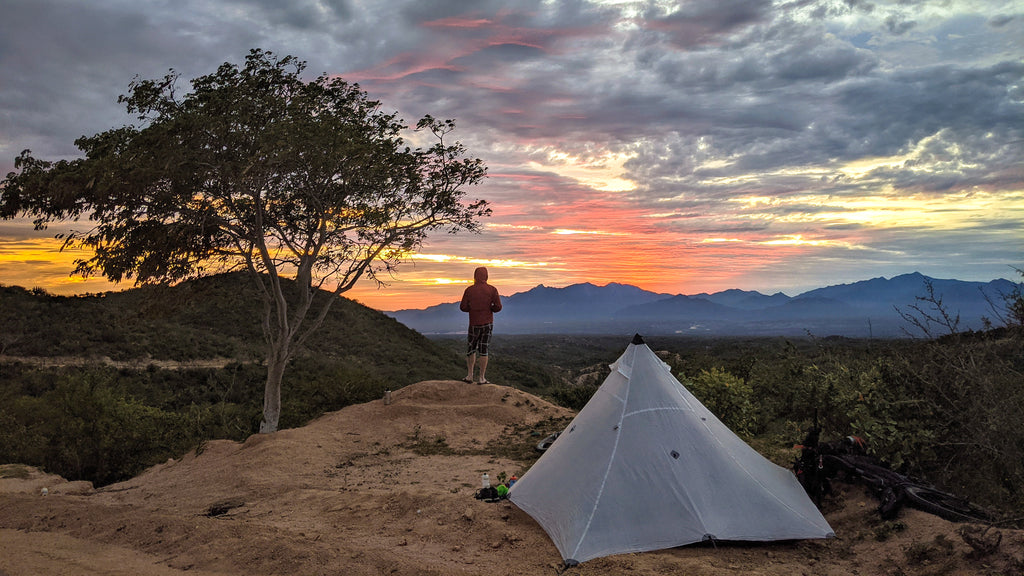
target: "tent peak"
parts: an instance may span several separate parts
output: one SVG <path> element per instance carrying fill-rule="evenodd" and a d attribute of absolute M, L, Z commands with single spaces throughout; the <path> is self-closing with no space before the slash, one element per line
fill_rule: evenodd
<path fill-rule="evenodd" d="M 636 333 L 633 338 L 631 344 L 637 345 L 645 343 L 643 337 L 638 333 Z"/>

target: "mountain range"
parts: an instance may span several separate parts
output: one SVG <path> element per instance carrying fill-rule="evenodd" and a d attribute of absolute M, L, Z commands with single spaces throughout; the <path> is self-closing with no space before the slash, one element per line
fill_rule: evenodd
<path fill-rule="evenodd" d="M 743 336 L 804 335 L 890 338 L 926 335 L 904 316 L 925 320 L 922 311 L 937 316 L 936 301 L 953 318 L 959 315 L 958 330 L 983 330 L 987 318 L 998 326 L 1003 298 L 1018 286 L 1007 279 L 978 282 L 929 278 L 917 272 L 889 278 L 879 278 L 815 289 L 791 297 L 779 292 L 771 295 L 737 289 L 691 295 L 655 293 L 630 285 L 613 283 L 602 286 L 585 283 L 556 288 L 540 285 L 527 291 L 503 297 L 503 309 L 495 319 L 495 332 L 510 334 L 669 334 L 703 336 Z M 457 334 L 465 332 L 467 317 L 456 302 L 384 313 L 424 335 Z M 931 324 L 935 336 L 950 332 L 948 327 Z"/>

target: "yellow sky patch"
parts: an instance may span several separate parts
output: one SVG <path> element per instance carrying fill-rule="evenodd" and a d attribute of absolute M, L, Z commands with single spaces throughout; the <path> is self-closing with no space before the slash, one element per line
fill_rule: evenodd
<path fill-rule="evenodd" d="M 484 227 L 490 230 L 502 230 L 525 231 L 535 231 L 542 230 L 542 227 L 534 225 L 521 225 L 488 223 Z"/>
<path fill-rule="evenodd" d="M 483 259 L 453 255 L 412 253 L 405 257 L 410 260 L 420 260 L 441 263 L 461 263 L 508 268 L 535 268 L 548 266 L 548 262 L 530 262 L 507 259 Z"/>
<path fill-rule="evenodd" d="M 548 149 L 545 162 L 532 161 L 527 164 L 530 169 L 543 172 L 552 172 L 575 181 L 594 190 L 612 192 L 630 191 L 636 189 L 636 184 L 624 178 L 625 171 L 624 164 L 636 155 L 607 152 L 592 159 L 586 159 L 553 149 Z"/>
<path fill-rule="evenodd" d="M 770 245 L 801 246 L 825 246 L 835 244 L 835 242 L 827 240 L 812 240 L 803 238 L 803 235 L 799 234 L 794 234 L 771 240 L 758 242 L 759 244 Z"/>
<path fill-rule="evenodd" d="M 854 198 L 824 195 L 801 195 L 784 197 L 748 196 L 729 199 L 744 211 L 736 215 L 737 219 L 768 220 L 779 223 L 856 224 L 874 228 L 902 227 L 911 226 L 936 230 L 957 229 L 987 218 L 1013 219 L 1016 213 L 1024 217 L 1024 193 L 1012 193 L 962 192 L 939 195 L 920 194 L 900 195 L 889 189 L 890 194 L 879 194 Z M 801 206 L 815 209 L 800 210 Z M 770 207 L 773 212 L 762 212 Z"/>
<path fill-rule="evenodd" d="M 622 232 L 595 231 L 568 229 L 555 229 L 552 233 L 556 235 L 587 235 L 610 236 L 623 236 L 629 234 Z"/>
<path fill-rule="evenodd" d="M 7 285 L 14 285 L 28 288 L 41 287 L 54 294 L 63 295 L 80 294 L 86 292 L 103 292 L 128 288 L 131 283 L 115 284 L 99 276 L 87 278 L 70 275 L 75 267 L 74 260 L 88 257 L 91 253 L 78 249 L 59 250 L 62 241 L 52 238 L 27 238 L 13 241 L 0 241 L 0 283 Z"/>

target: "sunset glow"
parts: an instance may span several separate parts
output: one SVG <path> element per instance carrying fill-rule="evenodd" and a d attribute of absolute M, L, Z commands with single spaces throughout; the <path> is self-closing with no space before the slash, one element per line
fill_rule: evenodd
<path fill-rule="evenodd" d="M 547 161 L 544 163 L 532 161 L 527 164 L 528 169 L 541 172 L 546 171 L 554 172 L 560 176 L 571 179 L 582 185 L 598 191 L 621 192 L 636 189 L 636 184 L 625 177 L 624 164 L 633 156 L 607 152 L 595 159 L 585 160 L 564 152 L 551 151 L 547 153 Z"/>
<path fill-rule="evenodd" d="M 366 2 L 250 6 L 251 14 L 224 9 L 222 3 L 185 0 L 186 10 L 147 0 L 129 4 L 101 0 L 77 5 L 41 0 L 15 3 L 0 21 L 0 33 L 13 45 L 38 46 L 34 58 L 0 58 L 0 116 L 8 120 L 0 134 L 0 175 L 11 172 L 16 154 L 27 147 L 44 159 L 74 158 L 74 139 L 136 121 L 116 101 L 134 77 L 159 78 L 171 67 L 186 81 L 211 72 L 224 61 L 240 63 L 250 48 L 261 47 L 309 61 L 308 72 L 357 82 L 386 114 L 395 111 L 411 126 L 424 114 L 457 120 L 451 135 L 489 167 L 485 183 L 467 191 L 467 200 L 486 199 L 494 214 L 480 222 L 480 234 L 432 234 L 416 252 L 402 255 L 396 275 L 362 281 L 346 295 L 381 310 L 418 308 L 458 299 L 479 265 L 505 296 L 543 285 L 620 282 L 667 294 L 693 294 L 735 288 L 793 294 L 821 286 L 918 271 L 932 277 L 984 281 L 1015 276 L 1013 267 L 1024 267 L 1024 16 L 1013 1 L 963 0 L 912 6 L 893 0 L 870 2 L 745 3 L 589 0 L 571 4 L 510 1 L 496 7 L 397 1 L 386 11 Z M 0 282 L 69 294 L 124 289 L 99 278 L 70 278 L 74 259 L 89 256 L 59 249 L 59 242 L 23 218 L 0 222 Z M 409 130 L 410 146 L 429 145 L 426 135 Z"/>

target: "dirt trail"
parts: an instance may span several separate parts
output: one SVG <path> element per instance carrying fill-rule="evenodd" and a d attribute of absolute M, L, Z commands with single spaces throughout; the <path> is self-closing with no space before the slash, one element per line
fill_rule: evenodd
<path fill-rule="evenodd" d="M 557 551 L 539 525 L 509 502 L 487 503 L 473 499 L 481 474 L 519 473 L 520 463 L 489 455 L 486 445 L 511 430 L 572 413 L 522 391 L 494 385 L 477 386 L 454 381 L 428 381 L 394 391 L 390 406 L 379 400 L 325 415 L 303 428 L 253 436 L 244 442 L 214 441 L 199 452 L 151 468 L 136 478 L 98 490 L 25 468 L 23 478 L 0 478 L 0 576 L 34 576 L 45 574 L 166 576 L 185 573 L 202 576 L 301 575 L 556 575 L 605 576 L 615 574 L 761 575 L 938 574 L 1021 574 L 1024 567 L 1024 534 L 1006 529 L 997 552 L 977 559 L 957 531 L 961 527 L 913 510 L 904 511 L 897 522 L 881 522 L 869 497 L 853 487 L 824 510 L 838 537 L 833 540 L 689 547 L 597 559 L 563 571 Z M 412 446 L 437 446 L 429 455 L 418 455 Z"/>
<path fill-rule="evenodd" d="M 106 356 L 89 357 L 73 356 L 16 356 L 0 355 L 0 364 L 11 363 L 21 363 L 39 367 L 53 367 L 80 366 L 96 364 L 101 364 L 118 368 L 137 369 L 142 369 L 152 365 L 164 369 L 174 370 L 207 368 L 216 369 L 223 368 L 236 360 L 225 358 L 217 358 L 182 362 L 169 360 L 137 359 L 122 361 L 112 359 Z"/>

